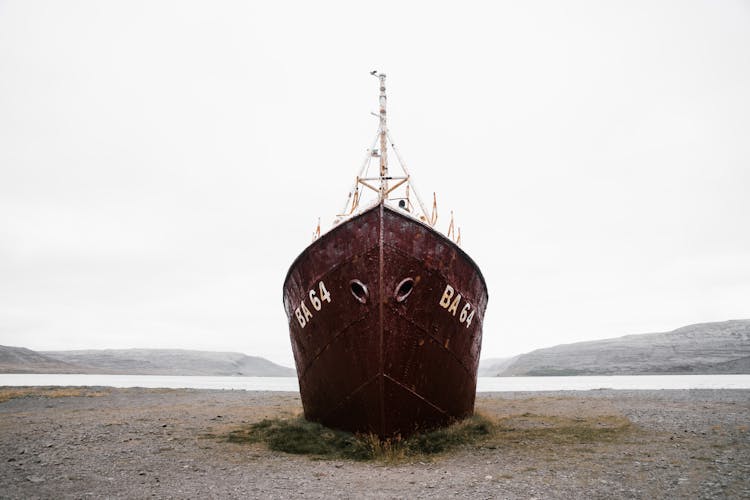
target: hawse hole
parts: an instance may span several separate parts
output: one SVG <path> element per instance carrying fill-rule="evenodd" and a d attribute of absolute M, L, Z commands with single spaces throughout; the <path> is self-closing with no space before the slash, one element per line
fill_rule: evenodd
<path fill-rule="evenodd" d="M 403 302 L 410 294 L 413 290 L 415 282 L 413 278 L 407 277 L 400 282 L 397 286 L 394 293 L 397 302 Z"/>
<path fill-rule="evenodd" d="M 350 280 L 350 289 L 353 296 L 360 302 L 364 304 L 367 300 L 368 296 L 368 291 L 367 286 L 357 279 Z"/>

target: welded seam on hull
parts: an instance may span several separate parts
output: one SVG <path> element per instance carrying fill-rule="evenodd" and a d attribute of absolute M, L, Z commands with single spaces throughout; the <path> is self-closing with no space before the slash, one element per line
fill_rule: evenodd
<path fill-rule="evenodd" d="M 382 379 L 386 378 L 405 390 L 410 393 L 436 410 L 446 416 L 450 416 L 448 412 L 442 409 L 416 392 L 410 388 L 406 386 L 392 377 L 388 375 L 384 374 Z"/>
<path fill-rule="evenodd" d="M 385 390 L 384 383 L 384 378 L 385 374 L 384 367 L 384 301 L 385 294 L 384 289 L 384 205 L 381 200 L 379 211 L 379 273 L 378 277 L 379 283 L 379 364 L 381 378 L 380 379 L 380 392 L 379 396 L 380 408 L 380 436 L 385 435 L 385 401 L 384 394 Z"/>
<path fill-rule="evenodd" d="M 371 383 L 371 382 L 381 375 L 377 373 L 352 391 L 346 396 L 332 409 L 323 416 L 322 415 L 321 420 L 325 420 L 329 415 L 333 414 L 340 408 L 344 405 L 353 397 Z"/>
<path fill-rule="evenodd" d="M 303 378 L 317 358 L 348 328 L 352 325 L 360 321 L 368 315 L 364 315 L 354 320 L 337 331 L 333 333 L 333 337 L 322 347 L 315 353 L 304 368 L 301 374 L 297 373 L 299 378 Z M 347 259 L 333 266 L 327 271 L 317 276 L 311 281 L 314 283 L 322 280 L 340 267 L 353 261 L 362 258 L 374 249 L 376 245 L 373 245 L 363 252 L 353 255 Z M 294 321 L 291 311 L 287 312 L 290 334 L 302 349 L 303 353 L 308 350 L 304 348 L 304 344 L 297 339 L 300 334 L 295 334 L 292 325 Z"/>
<path fill-rule="evenodd" d="M 346 325 L 335 333 L 331 339 L 322 347 L 315 354 L 310 360 L 305 367 L 303 373 L 298 378 L 304 378 L 309 370 L 312 366 L 327 348 L 331 345 L 342 335 L 346 332 L 349 327 L 366 319 L 369 313 L 367 313 Z"/>
<path fill-rule="evenodd" d="M 410 318 L 395 308 L 393 310 L 401 317 L 405 319 L 417 329 L 423 332 L 432 339 L 444 349 L 448 351 L 470 375 L 475 371 L 471 368 L 467 367 L 459 356 L 449 349 L 444 347 L 441 340 L 436 337 L 430 332 L 416 323 Z M 474 338 L 482 336 L 484 311 L 478 307 L 474 309 L 478 314 L 475 322 L 480 326 L 473 331 Z M 390 244 L 383 244 L 391 250 L 405 258 L 416 259 L 409 254 Z M 450 281 L 440 270 L 432 266 L 421 263 L 424 268 L 433 272 L 448 282 Z M 478 304 L 477 300 L 469 295 L 464 295 L 467 301 L 474 304 Z"/>
<path fill-rule="evenodd" d="M 395 313 L 399 316 L 404 319 L 412 325 L 418 330 L 422 332 L 431 339 L 443 349 L 449 353 L 470 376 L 473 371 L 469 368 L 466 367 L 459 356 L 448 348 L 445 348 L 443 342 L 431 333 L 421 326 L 412 321 L 410 318 L 399 311 L 394 309 Z"/>

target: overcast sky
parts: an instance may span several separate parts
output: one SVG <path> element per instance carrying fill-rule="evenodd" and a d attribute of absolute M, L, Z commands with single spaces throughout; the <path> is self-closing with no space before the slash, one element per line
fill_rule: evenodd
<path fill-rule="evenodd" d="M 484 325 L 483 357 L 507 356 L 561 343 L 667 330 L 692 323 L 750 317 L 750 7 L 749 1 L 643 1 L 413 2 L 29 1 L 0 1 L 0 344 L 45 349 L 153 347 L 239 351 L 293 366 L 282 300 L 282 282 L 293 259 L 308 245 L 319 215 L 326 229 L 341 206 L 377 127 L 377 80 L 368 74 L 374 68 L 388 74 L 389 128 L 425 199 L 437 193 L 443 231 L 454 209 L 465 249 L 483 270 L 491 295 Z"/>

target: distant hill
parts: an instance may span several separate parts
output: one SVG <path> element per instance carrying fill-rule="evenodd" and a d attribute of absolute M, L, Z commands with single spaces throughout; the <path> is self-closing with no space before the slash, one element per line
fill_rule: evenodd
<path fill-rule="evenodd" d="M 250 356 L 240 353 L 158 349 L 97 350 L 49 351 L 37 352 L 22 348 L 0 346 L 0 372 L 7 373 L 88 373 L 111 374 L 154 375 L 255 376 L 296 376 L 295 370 L 275 364 L 263 358 Z"/>
<path fill-rule="evenodd" d="M 495 358 L 481 359 L 479 365 L 478 372 L 478 376 L 483 377 L 492 377 L 497 376 L 518 358 L 518 355 L 513 357 Z"/>
<path fill-rule="evenodd" d="M 82 373 L 79 367 L 39 353 L 25 348 L 4 346 L 0 346 L 0 373 Z"/>
<path fill-rule="evenodd" d="M 682 374 L 750 373 L 750 320 L 733 320 L 722 322 L 697 324 L 683 327 L 670 332 L 634 335 L 602 340 L 560 345 L 536 350 L 519 356 L 499 372 L 500 376 L 588 375 Z"/>

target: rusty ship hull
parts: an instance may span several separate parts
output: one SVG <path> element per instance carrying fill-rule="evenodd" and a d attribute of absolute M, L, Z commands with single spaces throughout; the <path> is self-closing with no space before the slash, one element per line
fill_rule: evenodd
<path fill-rule="evenodd" d="M 380 202 L 322 235 L 300 254 L 290 268 L 283 286 L 283 295 L 305 417 L 330 427 L 356 432 L 373 433 L 381 437 L 400 436 L 444 425 L 472 414 L 475 400 L 477 373 L 482 337 L 482 325 L 488 297 L 485 281 L 477 265 L 452 241 L 407 213 Z"/>

